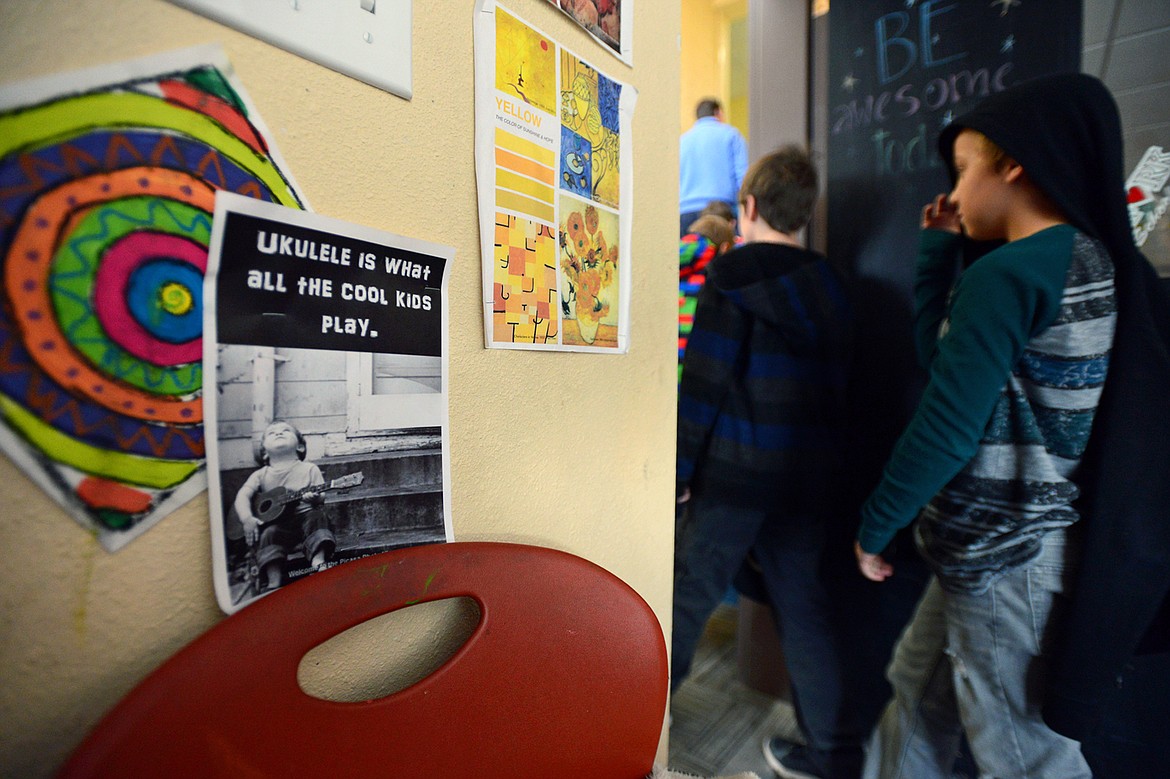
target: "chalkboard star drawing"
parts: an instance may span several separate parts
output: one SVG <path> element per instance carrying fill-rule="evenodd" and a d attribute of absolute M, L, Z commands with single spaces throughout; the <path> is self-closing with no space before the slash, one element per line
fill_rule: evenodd
<path fill-rule="evenodd" d="M 854 51 L 854 58 L 860 58 L 864 56 L 865 51 L 864 47 L 858 46 Z"/>
<path fill-rule="evenodd" d="M 1019 6 L 1022 4 L 1021 0 L 994 0 L 990 4 L 991 7 L 1000 6 L 1000 16 L 1006 16 L 1011 8 Z"/>
<path fill-rule="evenodd" d="M 858 81 L 851 72 L 844 77 L 841 87 L 847 91 L 852 92 Z"/>
<path fill-rule="evenodd" d="M 954 116 L 952 110 L 948 110 L 942 117 L 940 121 L 940 127 L 945 127 L 949 125 L 953 122 Z"/>
<path fill-rule="evenodd" d="M 914 5 L 916 0 L 905 0 L 905 4 L 907 8 L 912 8 Z"/>
<path fill-rule="evenodd" d="M 1001 53 L 1006 53 L 1014 50 L 1015 40 L 1014 35 L 1009 34 L 1002 43 L 1000 50 Z"/>

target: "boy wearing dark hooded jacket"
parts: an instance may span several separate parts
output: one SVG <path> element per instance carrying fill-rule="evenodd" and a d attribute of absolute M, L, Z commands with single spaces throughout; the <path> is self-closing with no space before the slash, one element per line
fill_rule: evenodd
<path fill-rule="evenodd" d="M 746 174 L 740 193 L 741 229 L 746 243 L 711 262 L 699 300 L 684 362 L 679 403 L 677 473 L 680 496 L 690 495 L 690 532 L 675 585 L 672 646 L 672 689 L 685 678 L 705 623 L 720 601 L 749 553 L 759 566 L 768 596 L 775 606 L 797 714 L 820 775 L 855 776 L 860 766 L 862 728 L 849 725 L 831 606 L 819 573 L 831 523 L 840 523 L 841 509 L 831 497 L 840 493 L 846 418 L 845 387 L 851 340 L 851 315 L 842 279 L 823 256 L 802 247 L 796 237 L 810 217 L 817 190 L 815 169 L 805 151 L 789 146 L 758 160 Z"/>
<path fill-rule="evenodd" d="M 862 574 L 880 582 L 893 572 L 880 554 L 896 530 L 916 519 L 914 540 L 935 574 L 888 668 L 896 696 L 885 712 L 868 758 L 867 777 L 948 776 L 962 735 L 966 736 L 981 775 L 1087 777 L 1092 774 L 1077 742 L 1053 730 L 1041 716 L 1050 659 L 1083 557 L 1100 553 L 1085 543 L 1083 492 L 1093 487 L 1090 446 L 1106 433 L 1095 428 L 1097 413 L 1118 390 L 1113 359 L 1116 341 L 1129 341 L 1121 318 L 1137 313 L 1123 304 L 1143 262 L 1129 235 L 1120 180 L 1120 133 L 1112 100 L 1101 83 L 1087 76 L 1067 75 L 1026 83 L 992 96 L 942 132 L 940 150 L 956 181 L 952 192 L 925 206 L 916 288 L 918 349 L 931 375 L 918 409 L 895 449 L 881 482 L 864 507 L 855 549 Z M 1002 242 L 955 277 L 962 227 L 967 239 Z M 1089 529 L 1114 517 L 1090 517 Z"/>

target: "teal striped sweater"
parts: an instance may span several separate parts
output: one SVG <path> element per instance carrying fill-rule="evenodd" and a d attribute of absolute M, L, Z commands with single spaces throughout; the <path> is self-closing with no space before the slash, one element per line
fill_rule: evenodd
<path fill-rule="evenodd" d="M 916 544 L 947 590 L 983 592 L 1002 574 L 1035 558 L 1045 533 L 1075 523 L 1076 470 L 1085 448 L 1107 370 L 1116 318 L 1112 263 L 1103 247 L 1071 226 L 1059 225 L 1005 245 L 979 259 L 952 285 L 959 237 L 937 231 L 924 231 L 916 287 L 918 349 L 931 376 L 918 408 L 892 455 L 880 484 L 863 507 L 859 541 L 865 551 L 880 552 L 897 531 L 921 512 L 915 531 Z"/>

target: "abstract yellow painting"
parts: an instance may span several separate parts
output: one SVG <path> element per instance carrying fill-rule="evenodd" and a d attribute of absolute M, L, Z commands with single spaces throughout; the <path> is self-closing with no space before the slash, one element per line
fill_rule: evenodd
<path fill-rule="evenodd" d="M 552 115 L 556 115 L 556 53 L 554 43 L 500 8 L 496 11 L 496 88 L 500 91 L 534 106 Z"/>
<path fill-rule="evenodd" d="M 497 212 L 495 227 L 495 262 L 493 288 L 493 311 L 492 322 L 494 340 L 509 343 L 530 343 L 539 344 L 556 343 L 558 333 L 556 236 L 551 226 L 503 213 Z"/>

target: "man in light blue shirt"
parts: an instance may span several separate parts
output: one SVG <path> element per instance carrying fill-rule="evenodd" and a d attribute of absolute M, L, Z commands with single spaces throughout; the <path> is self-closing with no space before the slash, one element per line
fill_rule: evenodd
<path fill-rule="evenodd" d="M 695 124 L 681 136 L 680 149 L 680 236 L 686 234 L 688 226 L 699 217 L 703 208 L 712 201 L 722 201 L 728 203 L 736 214 L 739 191 L 747 166 L 747 148 L 744 136 L 734 127 L 725 123 L 720 103 L 712 98 L 704 98 L 697 106 Z"/>

